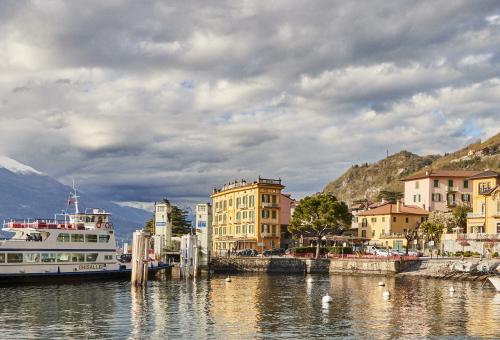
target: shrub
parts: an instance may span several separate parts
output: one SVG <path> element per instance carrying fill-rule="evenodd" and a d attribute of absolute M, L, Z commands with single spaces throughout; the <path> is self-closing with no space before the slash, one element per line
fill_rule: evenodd
<path fill-rule="evenodd" d="M 465 251 L 463 255 L 465 257 L 471 257 L 473 255 L 471 251 Z"/>
<path fill-rule="evenodd" d="M 297 247 L 292 249 L 292 253 L 295 254 L 302 254 L 311 253 L 315 254 L 316 252 L 316 248 L 315 246 L 311 246 L 309 247 Z M 328 248 L 322 247 L 320 247 L 320 254 L 324 254 L 328 252 Z"/>
<path fill-rule="evenodd" d="M 492 257 L 496 258 L 499 257 L 499 253 L 497 252 L 496 252 L 492 254 Z"/>
<path fill-rule="evenodd" d="M 348 247 L 334 246 L 329 249 L 329 252 L 333 254 L 353 254 L 353 250 L 352 247 Z"/>
<path fill-rule="evenodd" d="M 463 255 L 463 252 L 462 251 L 459 251 L 455 252 L 454 256 L 455 256 L 459 257 Z"/>

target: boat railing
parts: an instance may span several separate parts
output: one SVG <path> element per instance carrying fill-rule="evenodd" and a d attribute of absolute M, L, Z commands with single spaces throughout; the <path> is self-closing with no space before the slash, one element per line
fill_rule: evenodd
<path fill-rule="evenodd" d="M 97 222 L 90 226 L 88 223 L 79 222 L 75 223 L 71 223 L 67 221 L 55 219 L 11 219 L 3 221 L 3 228 L 14 229 L 22 229 L 26 228 L 41 229 L 59 229 L 78 230 L 82 230 L 89 229 L 86 227 L 109 229 L 113 229 L 113 224 L 108 222 L 105 223 Z"/>

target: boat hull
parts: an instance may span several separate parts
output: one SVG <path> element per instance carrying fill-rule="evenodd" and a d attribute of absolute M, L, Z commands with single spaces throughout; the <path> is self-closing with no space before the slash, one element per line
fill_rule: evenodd
<path fill-rule="evenodd" d="M 123 269 L 119 270 L 94 271 L 76 272 L 46 273 L 31 273 L 9 274 L 0 274 L 0 285 L 6 285 L 22 283 L 66 283 L 86 281 L 115 280 L 126 280 L 131 278 L 131 269 Z M 157 273 L 165 270 L 171 268 L 171 266 L 166 265 L 162 266 L 148 268 L 148 276 L 151 277 Z"/>

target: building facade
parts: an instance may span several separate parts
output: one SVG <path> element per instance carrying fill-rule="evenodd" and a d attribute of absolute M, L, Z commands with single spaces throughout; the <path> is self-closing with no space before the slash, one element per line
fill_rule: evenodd
<path fill-rule="evenodd" d="M 212 246 L 212 207 L 210 203 L 206 203 L 202 204 L 196 204 L 196 215 L 195 220 L 196 230 L 196 234 L 200 243 L 200 260 L 199 262 L 201 266 L 206 266 L 209 264 Z"/>
<path fill-rule="evenodd" d="M 280 214 L 282 197 L 281 192 L 284 188 L 280 179 L 266 179 L 258 177 L 258 180 L 250 183 L 245 181 L 230 183 L 219 189 L 214 189 L 212 196 L 213 215 L 212 228 L 212 251 L 220 254 L 229 251 L 233 252 L 237 250 L 250 248 L 259 251 L 280 247 Z"/>
<path fill-rule="evenodd" d="M 171 241 L 172 237 L 172 222 L 171 215 L 172 209 L 170 203 L 167 201 L 163 201 L 159 202 L 155 202 L 155 206 L 154 223 L 155 230 L 154 235 L 158 237 L 160 240 L 158 244 L 162 249 L 166 248 L 170 248 L 172 243 Z"/>
<path fill-rule="evenodd" d="M 419 207 L 405 205 L 398 201 L 396 204 L 392 203 L 386 203 L 375 208 L 359 212 L 357 216 L 358 218 L 358 238 L 367 239 L 373 244 L 396 249 L 402 249 L 406 244 L 404 233 L 417 227 L 428 218 L 429 212 Z"/>
<path fill-rule="evenodd" d="M 472 183 L 473 191 L 473 211 L 467 215 L 467 234 L 479 234 L 500 235 L 500 173 L 493 171 L 485 171 L 469 178 Z"/>
<path fill-rule="evenodd" d="M 480 171 L 448 170 L 426 170 L 426 171 L 404 178 L 404 202 L 405 204 L 419 207 L 428 211 L 441 211 L 446 212 L 450 211 L 456 206 L 462 204 L 471 204 L 472 198 L 472 186 L 470 182 L 469 177 L 476 175 Z"/>

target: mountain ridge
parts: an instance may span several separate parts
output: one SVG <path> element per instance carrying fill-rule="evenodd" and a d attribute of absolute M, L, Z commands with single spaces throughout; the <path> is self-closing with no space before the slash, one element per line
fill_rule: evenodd
<path fill-rule="evenodd" d="M 443 155 L 432 155 L 422 156 L 403 150 L 371 164 L 366 163 L 359 165 L 354 165 L 340 176 L 326 185 L 322 192 L 334 194 L 337 198 L 350 204 L 354 201 L 367 199 L 373 202 L 380 191 L 391 191 L 404 192 L 404 186 L 401 179 L 424 170 L 425 168 L 434 169 L 465 170 L 491 170 L 500 171 L 500 132 L 483 142 L 476 142 L 454 152 Z"/>

